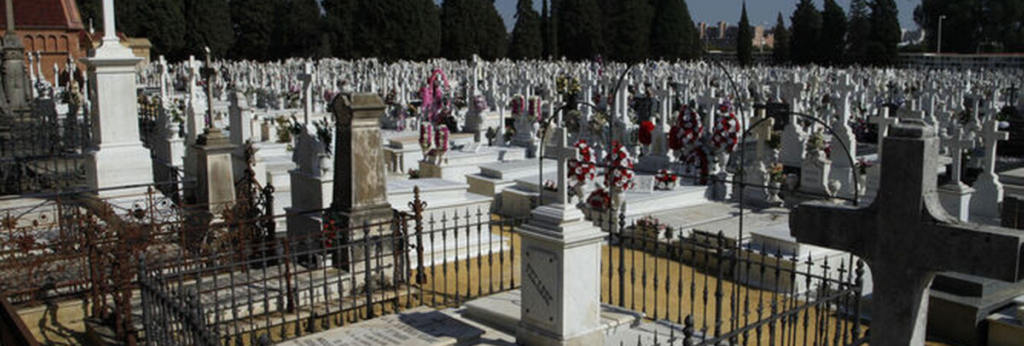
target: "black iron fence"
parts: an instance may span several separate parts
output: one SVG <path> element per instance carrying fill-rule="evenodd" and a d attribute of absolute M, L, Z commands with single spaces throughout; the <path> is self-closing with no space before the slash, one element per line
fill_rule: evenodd
<path fill-rule="evenodd" d="M 518 265 L 516 258 L 518 238 L 513 229 L 521 221 L 496 218 L 482 210 L 462 209 L 425 212 L 426 203 L 420 200 L 418 188 L 410 212 L 394 211 L 391 217 L 354 227 L 340 227 L 331 211 L 311 211 L 284 217 L 309 217 L 322 221 L 322 229 L 281 238 L 240 238 L 242 225 L 214 224 L 211 231 L 225 230 L 224 236 L 208 244 L 210 251 L 190 252 L 175 262 L 153 267 L 140 260 L 141 306 L 134 307 L 140 338 L 148 344 L 210 345 L 259 344 L 285 340 L 420 306 L 441 307 L 458 306 L 470 299 L 517 288 Z M 274 215 L 241 221 L 250 224 L 263 224 Z"/>
<path fill-rule="evenodd" d="M 61 191 L 85 185 L 85 153 L 91 141 L 90 122 L 84 112 L 74 111 L 59 116 L 54 102 L 40 102 L 31 109 L 17 109 L 0 116 L 0 195 Z"/>
<path fill-rule="evenodd" d="M 624 213 L 613 219 L 596 220 L 609 230 L 609 245 L 603 253 L 602 270 L 607 282 L 602 289 L 602 302 L 644 313 L 648 319 L 669 321 L 680 326 L 679 335 L 667 335 L 665 340 L 674 340 L 684 345 L 718 345 L 724 342 L 733 345 L 809 345 L 813 344 L 856 345 L 866 342 L 866 326 L 860 318 L 864 263 L 849 256 L 815 257 L 811 253 L 801 254 L 782 248 L 763 248 L 728 238 L 723 233 L 676 229 L 648 218 L 626 223 Z"/>

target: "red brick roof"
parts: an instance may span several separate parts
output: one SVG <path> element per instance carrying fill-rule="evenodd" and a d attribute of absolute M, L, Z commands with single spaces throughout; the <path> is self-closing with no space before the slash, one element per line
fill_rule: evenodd
<path fill-rule="evenodd" d="M 13 0 L 15 29 L 59 29 L 80 30 L 84 28 L 75 0 Z M 0 1 L 0 30 L 6 29 L 6 6 Z"/>

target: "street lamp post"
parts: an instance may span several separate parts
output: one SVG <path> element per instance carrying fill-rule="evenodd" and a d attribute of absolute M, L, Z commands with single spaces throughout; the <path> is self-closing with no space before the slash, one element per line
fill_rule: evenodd
<path fill-rule="evenodd" d="M 941 54 L 942 52 L 942 33 L 943 27 L 942 25 L 943 21 L 946 17 L 945 15 L 941 15 L 940 17 L 939 15 L 938 31 L 937 54 Z"/>

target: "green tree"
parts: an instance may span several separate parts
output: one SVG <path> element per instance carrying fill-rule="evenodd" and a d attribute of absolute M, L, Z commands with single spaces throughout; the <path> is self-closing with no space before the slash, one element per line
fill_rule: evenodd
<path fill-rule="evenodd" d="M 440 44 L 440 22 L 437 6 L 429 0 L 360 0 L 355 17 L 355 57 L 374 57 L 386 60 L 408 59 L 413 60 L 423 60 L 435 57 L 439 54 Z"/>
<path fill-rule="evenodd" d="M 590 60 L 603 52 L 602 26 L 601 22 L 602 16 L 596 0 L 561 0 L 557 12 L 557 30 L 558 50 L 562 55 L 572 60 Z"/>
<path fill-rule="evenodd" d="M 752 52 L 752 46 L 754 35 L 752 27 L 750 25 L 746 5 L 744 0 L 742 7 L 742 12 L 737 35 L 736 49 L 738 62 L 742 67 L 751 66 L 753 61 Z"/>
<path fill-rule="evenodd" d="M 848 30 L 847 39 L 847 63 L 862 64 L 866 63 L 867 53 L 867 46 L 870 41 L 870 34 L 871 28 L 869 14 L 869 9 L 867 0 L 852 0 L 850 5 Z"/>
<path fill-rule="evenodd" d="M 774 63 L 781 65 L 790 63 L 790 34 L 785 24 L 782 13 L 780 12 L 777 18 L 777 23 L 773 30 L 774 41 L 773 58 Z"/>
<path fill-rule="evenodd" d="M 838 5 L 835 0 L 825 0 L 822 16 L 823 27 L 820 38 L 820 63 L 831 66 L 844 64 L 845 62 L 847 27 L 847 19 L 842 7 Z"/>
<path fill-rule="evenodd" d="M 321 4 L 323 8 L 324 12 L 323 30 L 329 40 L 333 56 L 341 58 L 352 58 L 354 54 L 355 19 L 354 14 L 358 7 L 356 0 L 323 0 Z"/>
<path fill-rule="evenodd" d="M 274 9 L 274 0 L 232 0 L 231 5 L 231 16 L 235 33 L 235 45 L 231 52 L 230 56 L 236 59 L 250 59 L 260 61 L 270 60 L 270 53 L 274 24 L 277 19 Z"/>
<path fill-rule="evenodd" d="M 183 50 L 185 45 L 186 21 L 182 10 L 183 4 L 181 0 L 150 0 L 145 2 L 138 8 L 140 17 L 138 36 L 149 38 L 153 46 L 152 55 L 165 55 L 168 59 L 177 60 L 183 58 Z"/>
<path fill-rule="evenodd" d="M 198 56 L 205 56 L 204 48 L 208 46 L 215 58 L 220 59 L 225 57 L 228 50 L 233 46 L 235 34 L 232 25 L 229 6 L 226 0 L 185 0 L 185 12 L 188 19 L 188 25 L 185 50 L 190 54 Z"/>
<path fill-rule="evenodd" d="M 503 19 L 496 9 L 493 1 L 489 0 L 475 0 L 476 12 L 479 13 L 479 20 L 475 25 L 478 29 L 476 39 L 480 48 L 479 55 L 486 60 L 494 60 L 504 58 L 508 47 L 508 33 Z"/>
<path fill-rule="evenodd" d="M 441 10 L 442 36 L 442 54 L 445 58 L 459 60 L 469 59 L 471 56 L 479 51 L 475 37 L 475 31 L 480 29 L 472 27 L 476 19 L 472 2 L 477 0 L 446 0 L 442 3 Z"/>
<path fill-rule="evenodd" d="M 90 23 L 95 30 L 102 30 L 103 23 L 102 14 L 101 0 L 77 0 L 77 6 L 79 10 L 80 16 L 87 31 L 90 27 Z"/>
<path fill-rule="evenodd" d="M 396 9 L 399 12 L 404 12 L 410 17 L 410 25 L 405 28 L 407 37 L 411 39 L 403 48 L 408 52 L 403 58 L 408 59 L 422 61 L 440 56 L 441 44 L 441 28 L 440 10 L 436 3 L 432 0 L 406 0 L 412 3 L 410 8 L 414 11 L 408 11 L 401 8 Z"/>
<path fill-rule="evenodd" d="M 684 59 L 693 59 L 699 54 L 700 46 L 699 36 L 689 12 L 685 0 L 658 0 L 651 26 L 650 50 L 653 58 L 671 60 Z"/>
<path fill-rule="evenodd" d="M 1016 0 L 983 0 L 984 5 L 983 9 L 984 17 L 989 19 L 982 22 L 982 31 L 986 40 L 996 51 L 1007 52 L 1020 52 L 1024 51 L 1024 1 Z"/>
<path fill-rule="evenodd" d="M 517 6 L 516 23 L 512 33 L 511 45 L 508 54 L 510 58 L 518 60 L 531 59 L 537 59 L 541 58 L 544 47 L 544 41 L 541 30 L 541 19 L 538 14 L 534 9 L 532 0 L 519 0 Z"/>
<path fill-rule="evenodd" d="M 871 59 L 872 64 L 878 66 L 894 66 L 898 61 L 898 45 L 902 37 L 902 33 L 898 18 L 898 9 L 894 0 L 875 0 L 871 4 L 871 25 L 870 42 L 868 46 L 868 55 Z"/>
<path fill-rule="evenodd" d="M 617 0 L 611 9 L 610 30 L 605 32 L 604 38 L 608 55 L 612 60 L 627 62 L 638 62 L 646 59 L 648 55 L 651 21 L 651 11 L 646 0 Z"/>
<path fill-rule="evenodd" d="M 791 18 L 792 25 L 791 40 L 791 58 L 794 63 L 799 64 L 809 64 L 817 62 L 818 51 L 819 47 L 819 37 L 822 25 L 820 12 L 816 9 L 812 0 L 800 0 Z"/>

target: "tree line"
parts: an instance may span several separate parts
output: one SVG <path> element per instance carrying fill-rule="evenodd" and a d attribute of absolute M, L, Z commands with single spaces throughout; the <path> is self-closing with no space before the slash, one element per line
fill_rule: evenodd
<path fill-rule="evenodd" d="M 216 57 L 265 61 L 297 57 L 379 58 L 383 60 L 469 59 L 474 53 L 486 59 L 540 59 L 565 57 L 571 60 L 603 59 L 630 62 L 648 59 L 687 60 L 701 57 L 705 47 L 685 0 L 540 0 L 541 12 L 535 11 L 535 0 L 517 0 L 514 29 L 509 33 L 492 0 L 391 0 L 117 0 L 118 29 L 129 36 L 150 38 L 154 53 L 176 60 L 203 55 L 203 47 L 209 46 Z M 886 66 L 896 64 L 902 35 L 895 0 L 853 0 L 847 12 L 833 0 L 826 0 L 820 11 L 811 0 L 798 0 L 788 27 L 781 12 L 772 32 L 776 38 L 771 60 L 779 64 L 803 64 L 838 65 L 857 64 Z M 1019 51 L 1024 49 L 1024 4 L 1019 0 L 923 0 L 914 13 L 915 20 L 930 33 L 938 26 L 938 16 L 945 15 L 945 51 Z M 743 4 L 735 52 L 741 64 L 752 64 L 753 31 Z M 100 0 L 78 0 L 84 21 L 102 25 Z M 936 35 L 928 35 L 928 46 L 936 46 Z"/>

